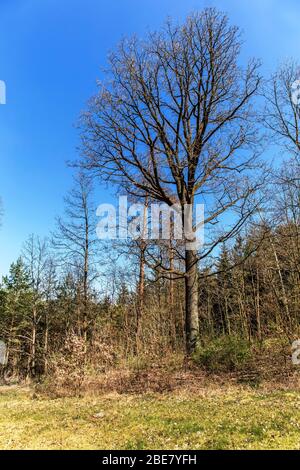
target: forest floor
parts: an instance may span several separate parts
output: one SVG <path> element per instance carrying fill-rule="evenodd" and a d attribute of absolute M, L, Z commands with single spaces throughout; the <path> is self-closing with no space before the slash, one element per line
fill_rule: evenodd
<path fill-rule="evenodd" d="M 52 399 L 37 397 L 28 389 L 20 387 L 0 387 L 0 449 L 184 449 L 300 449 L 300 393 L 296 391 L 252 389 L 248 387 L 234 386 L 206 388 L 196 393 L 187 390 L 178 392 L 133 394 L 122 395 L 115 393 L 79 398 L 62 398 Z"/>

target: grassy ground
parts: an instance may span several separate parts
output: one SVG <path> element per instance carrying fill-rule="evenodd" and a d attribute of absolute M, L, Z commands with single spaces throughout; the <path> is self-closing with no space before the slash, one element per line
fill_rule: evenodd
<path fill-rule="evenodd" d="M 233 387 L 190 396 L 187 392 L 176 394 L 154 395 L 110 395 L 77 399 L 73 398 L 55 399 L 32 399 L 30 392 L 22 389 L 0 389 L 0 449 L 280 449 L 300 449 L 300 393 L 280 391 L 266 393 Z"/>

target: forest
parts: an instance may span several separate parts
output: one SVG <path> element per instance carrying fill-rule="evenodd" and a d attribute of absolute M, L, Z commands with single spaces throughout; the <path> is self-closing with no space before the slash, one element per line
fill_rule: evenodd
<path fill-rule="evenodd" d="M 47 393 L 77 395 L 90 388 L 128 390 L 135 387 L 158 390 L 174 386 L 169 371 L 226 375 L 253 385 L 265 380 L 285 381 L 297 377 L 297 368 L 291 360 L 293 342 L 299 338 L 300 290 L 300 106 L 299 65 L 292 59 L 282 64 L 272 76 L 262 76 L 260 62 L 252 58 L 245 67 L 240 65 L 241 36 L 239 28 L 232 25 L 227 16 L 212 8 L 190 15 L 182 25 L 169 20 L 160 31 L 150 33 L 145 39 L 125 38 L 109 56 L 107 73 L 80 119 L 81 146 L 77 160 L 69 164 L 74 175 L 74 185 L 64 199 L 65 211 L 57 217 L 53 231 L 45 238 L 33 233 L 24 242 L 22 251 L 0 283 L 0 331 L 7 350 L 0 373 L 2 383 L 34 383 Z M 155 202 L 178 206 L 182 218 L 185 205 L 204 204 L 204 241 L 199 250 L 187 249 L 188 239 L 151 240 L 143 237 L 144 228 L 150 223 L 146 215 L 137 238 L 99 240 L 97 236 L 97 192 L 98 184 L 105 185 L 107 192 L 128 197 L 132 203 L 142 202 L 146 208 Z"/>

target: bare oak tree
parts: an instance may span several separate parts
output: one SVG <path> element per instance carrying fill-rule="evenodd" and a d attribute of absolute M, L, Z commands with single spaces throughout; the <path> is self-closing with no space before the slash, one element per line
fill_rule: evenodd
<path fill-rule="evenodd" d="M 120 184 L 135 197 L 164 202 L 169 205 L 178 204 L 183 218 L 184 206 L 188 204 L 194 207 L 197 202 L 205 204 L 206 245 L 199 251 L 186 249 L 184 274 L 186 295 L 186 341 L 188 354 L 192 353 L 197 345 L 199 334 L 198 291 L 198 260 L 206 258 L 222 243 L 235 235 L 258 205 L 254 195 L 262 183 L 259 174 L 258 151 L 256 146 L 258 134 L 255 122 L 255 115 L 251 104 L 260 86 L 259 63 L 252 60 L 243 71 L 238 64 L 240 41 L 238 28 L 230 26 L 227 17 L 213 9 L 206 9 L 189 17 L 183 25 L 179 26 L 169 21 L 161 32 L 153 33 L 144 41 L 133 38 L 122 41 L 116 51 L 110 54 L 108 77 L 99 87 L 99 92 L 91 101 L 89 111 L 83 115 L 83 134 L 84 154 L 82 165 L 108 181 Z M 190 240 L 185 239 L 186 247 Z"/>

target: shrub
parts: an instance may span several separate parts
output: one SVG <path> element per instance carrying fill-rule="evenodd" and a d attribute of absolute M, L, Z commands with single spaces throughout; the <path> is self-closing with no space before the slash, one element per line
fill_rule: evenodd
<path fill-rule="evenodd" d="M 251 356 L 251 352 L 249 344 L 246 340 L 235 336 L 222 336 L 208 342 L 207 344 L 200 346 L 194 354 L 193 359 L 195 363 L 204 368 L 210 372 L 231 372 L 240 370 L 247 362 Z"/>
<path fill-rule="evenodd" d="M 69 333 L 66 338 L 62 351 L 53 355 L 49 359 L 49 370 L 48 374 L 37 388 L 37 392 L 44 392 L 50 395 L 57 396 L 80 396 L 85 376 L 85 343 L 83 339 L 74 333 Z"/>

